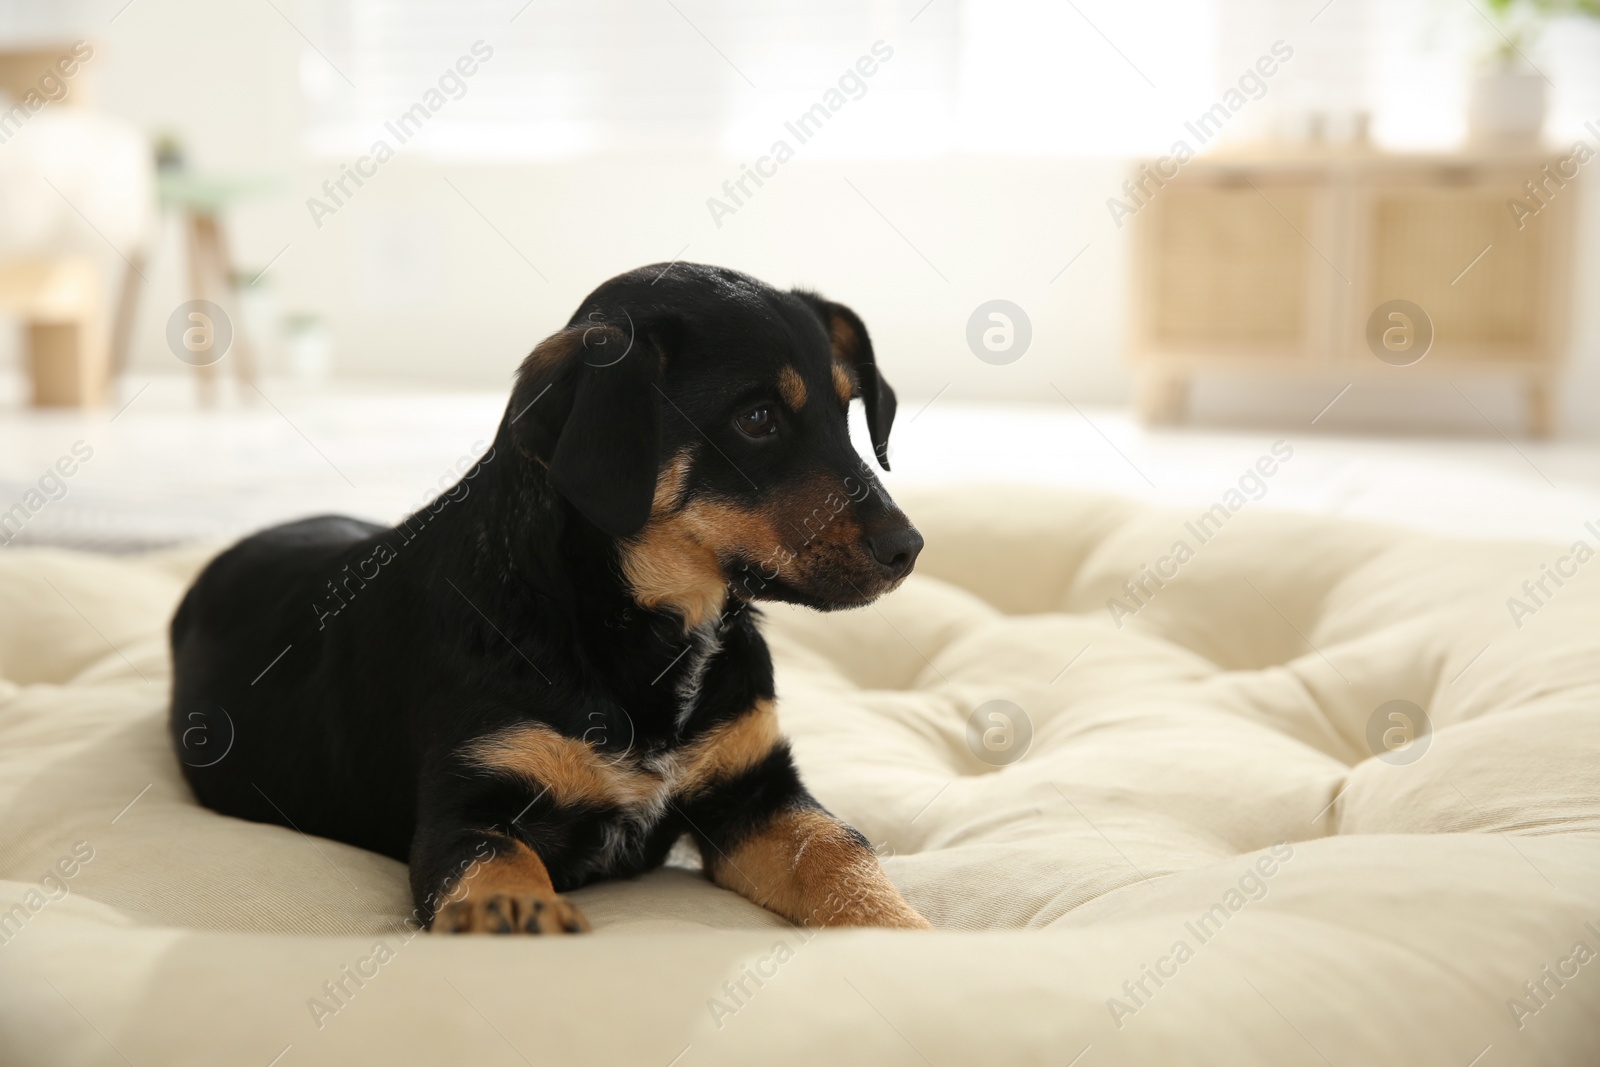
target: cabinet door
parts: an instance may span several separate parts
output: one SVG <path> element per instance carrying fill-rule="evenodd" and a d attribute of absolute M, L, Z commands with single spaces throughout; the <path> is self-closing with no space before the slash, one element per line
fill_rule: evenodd
<path fill-rule="evenodd" d="M 1365 322 L 1371 311 L 1388 300 L 1405 299 L 1424 309 L 1432 323 L 1433 345 L 1422 368 L 1444 372 L 1453 367 L 1530 366 L 1549 359 L 1555 346 L 1555 315 L 1564 279 L 1552 277 L 1553 260 L 1572 220 L 1568 210 L 1578 191 L 1569 189 L 1535 217 L 1519 220 L 1508 207 L 1509 200 L 1529 201 L 1517 178 L 1507 173 L 1445 171 L 1379 181 L 1366 190 L 1366 277 L 1350 319 L 1356 359 L 1363 358 Z"/>
<path fill-rule="evenodd" d="M 1323 354 L 1325 304 L 1319 289 L 1326 283 L 1311 259 L 1316 253 L 1309 243 L 1326 227 L 1323 190 L 1315 181 L 1194 175 L 1161 189 L 1137 221 L 1142 232 L 1137 254 L 1134 333 L 1137 349 L 1157 358 L 1214 366 L 1231 365 L 1246 368 L 1266 362 L 1302 361 Z"/>

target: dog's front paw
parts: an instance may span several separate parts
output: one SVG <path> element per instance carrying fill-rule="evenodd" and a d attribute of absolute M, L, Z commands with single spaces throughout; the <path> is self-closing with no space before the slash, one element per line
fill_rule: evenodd
<path fill-rule="evenodd" d="M 913 909 L 908 907 L 883 923 L 884 927 L 906 929 L 933 930 L 932 924 L 924 917 Z"/>
<path fill-rule="evenodd" d="M 874 927 L 879 928 L 929 930 L 933 928 L 930 922 L 907 903 L 884 879 L 885 884 L 882 891 L 854 902 L 831 915 L 825 925 Z"/>
<path fill-rule="evenodd" d="M 441 908 L 432 925 L 435 933 L 560 934 L 587 932 L 592 928 L 580 911 L 562 896 L 522 893 L 490 892 L 447 903 Z"/>

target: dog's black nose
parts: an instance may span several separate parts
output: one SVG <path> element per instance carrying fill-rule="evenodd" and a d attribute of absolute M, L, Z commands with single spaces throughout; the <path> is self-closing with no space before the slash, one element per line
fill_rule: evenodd
<path fill-rule="evenodd" d="M 869 535 L 867 539 L 868 547 L 877 563 L 884 568 L 891 578 L 897 579 L 910 572 L 924 544 L 923 538 L 917 530 L 909 524 Z"/>

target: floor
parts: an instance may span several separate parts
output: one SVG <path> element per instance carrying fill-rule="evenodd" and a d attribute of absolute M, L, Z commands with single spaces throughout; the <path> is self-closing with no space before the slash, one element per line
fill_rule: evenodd
<path fill-rule="evenodd" d="M 193 381 L 176 377 L 126 382 L 115 404 L 99 412 L 31 412 L 0 385 L 0 518 L 14 516 L 0 531 L 0 543 L 65 545 L 124 552 L 189 540 L 229 538 L 279 520 L 332 510 L 392 522 L 449 484 L 490 441 L 505 403 L 503 393 L 425 390 L 416 386 L 368 384 L 309 388 L 272 381 L 207 411 L 196 408 Z M 1071 407 L 1060 403 L 978 405 L 944 397 L 903 403 L 895 429 L 888 486 L 1007 481 L 1104 490 L 1188 508 L 1214 504 L 1276 445 L 1280 459 L 1275 475 L 1244 487 L 1260 507 L 1388 521 L 1457 536 L 1572 542 L 1590 519 L 1600 522 L 1600 442 L 1536 443 L 1502 436 L 1489 426 L 1476 438 L 1352 437 L 1324 434 L 1311 425 L 1270 430 L 1144 429 L 1124 409 Z M 59 481 L 48 472 L 75 448 L 90 456 Z M 23 504 L 26 521 L 15 531 L 15 504 Z"/>

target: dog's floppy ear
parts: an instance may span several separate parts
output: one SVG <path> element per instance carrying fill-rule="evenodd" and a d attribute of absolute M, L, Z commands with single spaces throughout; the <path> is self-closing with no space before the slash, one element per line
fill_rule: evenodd
<path fill-rule="evenodd" d="M 506 417 L 511 423 L 524 422 L 516 437 L 548 469 L 551 484 L 588 520 L 612 537 L 623 538 L 638 532 L 650 516 L 659 466 L 661 429 L 660 392 L 661 356 L 654 345 L 614 326 L 571 326 L 542 341 L 523 363 Z"/>
<path fill-rule="evenodd" d="M 895 393 L 879 370 L 868 333 L 861 319 L 848 307 L 824 299 L 815 293 L 796 289 L 795 294 L 821 318 L 831 344 L 833 357 L 853 370 L 864 404 L 869 434 L 875 457 L 882 468 L 889 470 L 888 441 L 897 406 Z"/>

